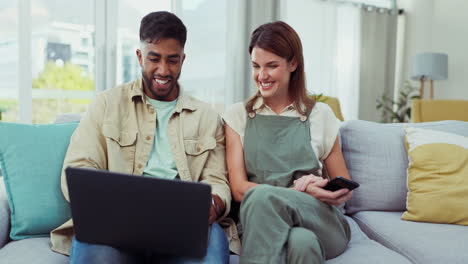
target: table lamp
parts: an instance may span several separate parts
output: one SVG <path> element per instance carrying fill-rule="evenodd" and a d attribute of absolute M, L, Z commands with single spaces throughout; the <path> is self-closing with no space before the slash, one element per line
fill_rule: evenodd
<path fill-rule="evenodd" d="M 421 53 L 414 56 L 412 60 L 412 72 L 411 79 L 416 80 L 420 80 L 420 98 L 423 99 L 424 93 L 424 83 L 426 80 L 430 80 L 430 99 L 433 99 L 433 80 L 446 80 L 448 76 L 448 55 L 441 53 Z"/>

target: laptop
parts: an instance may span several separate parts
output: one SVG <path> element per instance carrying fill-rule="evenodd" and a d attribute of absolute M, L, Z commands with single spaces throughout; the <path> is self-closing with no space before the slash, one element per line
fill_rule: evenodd
<path fill-rule="evenodd" d="M 211 203 L 211 187 L 206 184 L 174 180 L 169 180 L 125 174 L 93 169 L 67 167 L 66 172 L 72 214 L 76 239 L 83 242 L 108 245 L 119 248 L 134 250 L 149 250 L 157 254 L 200 258 L 206 255 L 209 228 L 208 224 L 209 210 Z"/>

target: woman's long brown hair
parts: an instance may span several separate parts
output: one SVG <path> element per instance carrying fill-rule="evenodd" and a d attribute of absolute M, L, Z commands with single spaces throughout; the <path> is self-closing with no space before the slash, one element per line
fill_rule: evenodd
<path fill-rule="evenodd" d="M 294 29 L 283 21 L 276 21 L 278 22 L 267 23 L 260 26 L 252 32 L 249 48 L 249 54 L 251 54 L 254 47 L 257 47 L 272 53 L 287 60 L 287 62 L 295 62 L 297 66 L 296 70 L 291 73 L 288 91 L 289 94 L 293 100 L 293 104 L 295 108 L 300 114 L 304 115 L 309 112 L 315 105 L 315 96 L 308 96 L 305 83 L 304 61 L 301 41 L 298 35 Z M 256 99 L 262 96 L 258 90 L 252 97 L 247 100 L 246 105 L 247 114 L 253 112 L 253 106 Z M 305 105 L 305 109 L 301 107 Z"/>

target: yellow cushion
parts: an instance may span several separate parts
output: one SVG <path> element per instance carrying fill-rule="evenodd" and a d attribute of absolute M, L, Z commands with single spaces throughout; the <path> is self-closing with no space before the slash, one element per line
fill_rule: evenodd
<path fill-rule="evenodd" d="M 411 127 L 406 127 L 405 131 L 408 150 L 409 165 L 408 170 L 408 182 L 407 211 L 402 215 L 402 219 L 414 221 L 440 223 L 464 225 L 468 225 L 468 138 L 459 135 L 431 130 Z"/>

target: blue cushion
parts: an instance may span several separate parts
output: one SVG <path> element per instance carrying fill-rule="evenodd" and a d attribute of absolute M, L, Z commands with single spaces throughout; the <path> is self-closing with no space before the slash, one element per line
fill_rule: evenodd
<path fill-rule="evenodd" d="M 0 122 L 0 162 L 7 192 L 9 205 L 11 210 L 11 225 L 10 238 L 19 239 L 49 235 L 50 231 L 62 224 L 71 217 L 69 206 L 61 191 L 60 177 L 64 159 L 69 143 L 70 138 L 78 123 L 53 124 L 45 125 L 31 125 Z"/>

